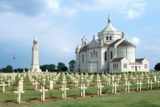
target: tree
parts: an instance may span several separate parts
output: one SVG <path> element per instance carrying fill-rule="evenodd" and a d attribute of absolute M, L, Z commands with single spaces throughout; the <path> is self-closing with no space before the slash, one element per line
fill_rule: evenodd
<path fill-rule="evenodd" d="M 64 63 L 60 62 L 59 61 L 57 68 L 58 71 L 67 71 L 67 69 L 68 69 Z"/>
<path fill-rule="evenodd" d="M 154 68 L 156 71 L 160 71 L 160 63 L 157 63 Z"/>
<path fill-rule="evenodd" d="M 46 71 L 47 70 L 52 72 L 55 71 L 56 65 L 52 64 L 48 64 L 50 65 L 43 65 L 39 67 L 43 70 L 41 71 Z"/>
<path fill-rule="evenodd" d="M 74 70 L 76 61 L 75 60 L 71 60 L 69 63 L 70 72 L 71 71 L 73 71 Z"/>
<path fill-rule="evenodd" d="M 2 72 L 9 73 L 7 72 L 12 72 L 13 71 L 13 67 L 11 65 L 7 65 L 5 69 L 4 67 L 2 70 Z"/>
<path fill-rule="evenodd" d="M 28 70 L 27 68 L 18 68 L 13 70 L 15 71 L 13 72 L 23 72 L 25 70 L 26 73 Z"/>

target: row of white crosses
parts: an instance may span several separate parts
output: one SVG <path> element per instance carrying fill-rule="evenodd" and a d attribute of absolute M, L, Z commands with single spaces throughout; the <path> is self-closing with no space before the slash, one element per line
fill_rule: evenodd
<path fill-rule="evenodd" d="M 39 84 L 38 79 L 40 77 L 43 81 L 43 86 L 41 86 L 40 92 L 42 93 L 41 97 L 41 101 L 45 101 L 45 92 L 49 91 L 46 89 L 45 88 L 46 82 L 46 78 L 48 82 L 49 80 L 49 85 L 50 85 L 49 89 L 51 90 L 53 89 L 53 85 L 57 79 L 59 78 L 60 74 L 60 72 L 57 76 L 57 74 L 50 76 L 49 74 L 45 73 L 44 77 L 43 74 L 39 73 L 40 76 L 39 77 L 38 78 L 33 72 L 33 75 L 28 77 L 30 78 L 30 82 L 31 80 L 34 86 L 35 84 L 35 90 L 37 90 L 38 84 Z M 80 88 L 80 93 L 81 97 L 85 97 L 85 91 L 89 85 L 90 81 L 92 81 L 94 77 L 93 73 L 89 78 L 88 74 L 84 75 L 83 76 L 83 72 L 80 77 L 79 74 L 75 74 L 75 78 L 73 74 L 71 74 L 67 73 L 67 77 L 68 75 L 72 81 L 77 84 L 76 80 L 81 80 L 81 84 L 79 88 Z M 140 81 L 143 80 L 145 76 L 149 79 L 148 80 L 147 83 L 149 88 L 152 89 L 152 86 L 153 82 L 150 78 L 150 76 L 152 76 L 154 80 L 154 82 L 158 83 L 158 87 L 160 82 L 155 75 L 144 75 L 140 74 L 142 75 L 135 75 L 137 82 L 137 90 L 141 91 L 142 84 L 144 84 Z M 117 75 L 111 75 L 113 76 L 107 75 L 102 74 L 103 79 L 104 79 L 108 82 L 112 82 L 112 93 L 117 93 L 117 89 L 120 79 L 121 81 L 121 75 L 115 76 Z M 17 90 L 18 91 L 14 92 L 18 94 L 17 100 L 17 103 L 21 103 L 21 93 L 24 93 L 23 89 L 23 85 L 24 77 L 27 75 L 23 74 L 17 74 L 18 78 L 20 78 L 19 84 L 18 85 Z M 66 99 L 66 91 L 70 89 L 66 87 L 67 82 L 65 73 L 62 74 L 63 77 L 61 82 L 62 84 L 62 88 L 59 89 L 62 91 L 62 99 Z M 125 89 L 128 93 L 130 90 L 130 84 L 129 80 L 135 80 L 134 76 L 133 75 L 125 74 L 123 75 L 122 76 L 124 77 L 125 83 L 124 85 L 127 87 Z M 97 86 L 96 84 L 97 89 L 97 93 L 98 95 L 102 95 L 102 88 L 104 87 L 101 82 L 101 80 L 99 74 L 97 74 Z M 7 84 L 6 85 L 4 81 L 0 86 L 4 87 L 4 91 Z M 87 87 L 85 86 L 84 81 L 87 82 Z M 36 80 L 32 77 L 36 77 L 37 80 Z M 78 86 L 79 85 L 75 86 L 78 87 Z M 30 75 L 32 74 L 27 74 Z M 58 78 L 54 78 L 55 77 L 56 77 Z M 79 81 L 78 82 L 79 84 Z"/>
<path fill-rule="evenodd" d="M 17 74 L 15 73 L 2 73 L 0 76 L 0 87 L 2 87 L 2 93 L 5 93 L 5 87 L 9 86 L 7 87 L 9 87 L 11 83 L 15 81 L 15 78 Z M 7 84 L 6 85 L 6 83 L 7 83 Z"/>

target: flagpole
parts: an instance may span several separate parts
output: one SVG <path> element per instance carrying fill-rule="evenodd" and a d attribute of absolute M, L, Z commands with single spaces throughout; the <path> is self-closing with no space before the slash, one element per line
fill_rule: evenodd
<path fill-rule="evenodd" d="M 14 65 L 15 59 L 15 55 L 13 55 L 13 73 L 14 71 L 14 67 L 15 63 Z"/>

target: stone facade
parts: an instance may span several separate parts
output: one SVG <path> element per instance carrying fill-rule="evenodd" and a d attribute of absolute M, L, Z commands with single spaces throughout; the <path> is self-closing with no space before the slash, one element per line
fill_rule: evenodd
<path fill-rule="evenodd" d="M 98 40 L 95 35 L 94 37 L 93 35 L 93 40 L 89 43 L 87 45 L 87 40 L 84 36 L 82 39 L 82 45 L 81 47 L 77 46 L 76 49 L 76 62 L 75 69 L 76 71 L 85 72 L 119 72 L 138 71 L 149 71 L 149 62 L 146 58 L 138 59 L 135 58 L 136 54 L 136 46 L 131 43 L 127 40 L 126 41 L 125 36 L 123 32 L 121 32 L 117 31 L 112 25 L 111 22 L 111 18 L 109 15 L 108 21 L 108 25 L 100 32 L 98 32 Z"/>

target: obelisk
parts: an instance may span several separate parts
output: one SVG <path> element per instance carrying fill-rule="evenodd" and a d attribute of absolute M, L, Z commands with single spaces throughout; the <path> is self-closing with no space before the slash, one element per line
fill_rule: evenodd
<path fill-rule="evenodd" d="M 37 39 L 36 35 L 33 42 L 32 53 L 32 70 L 30 71 L 35 72 L 41 72 L 41 70 L 39 64 L 39 51 L 37 41 Z"/>

